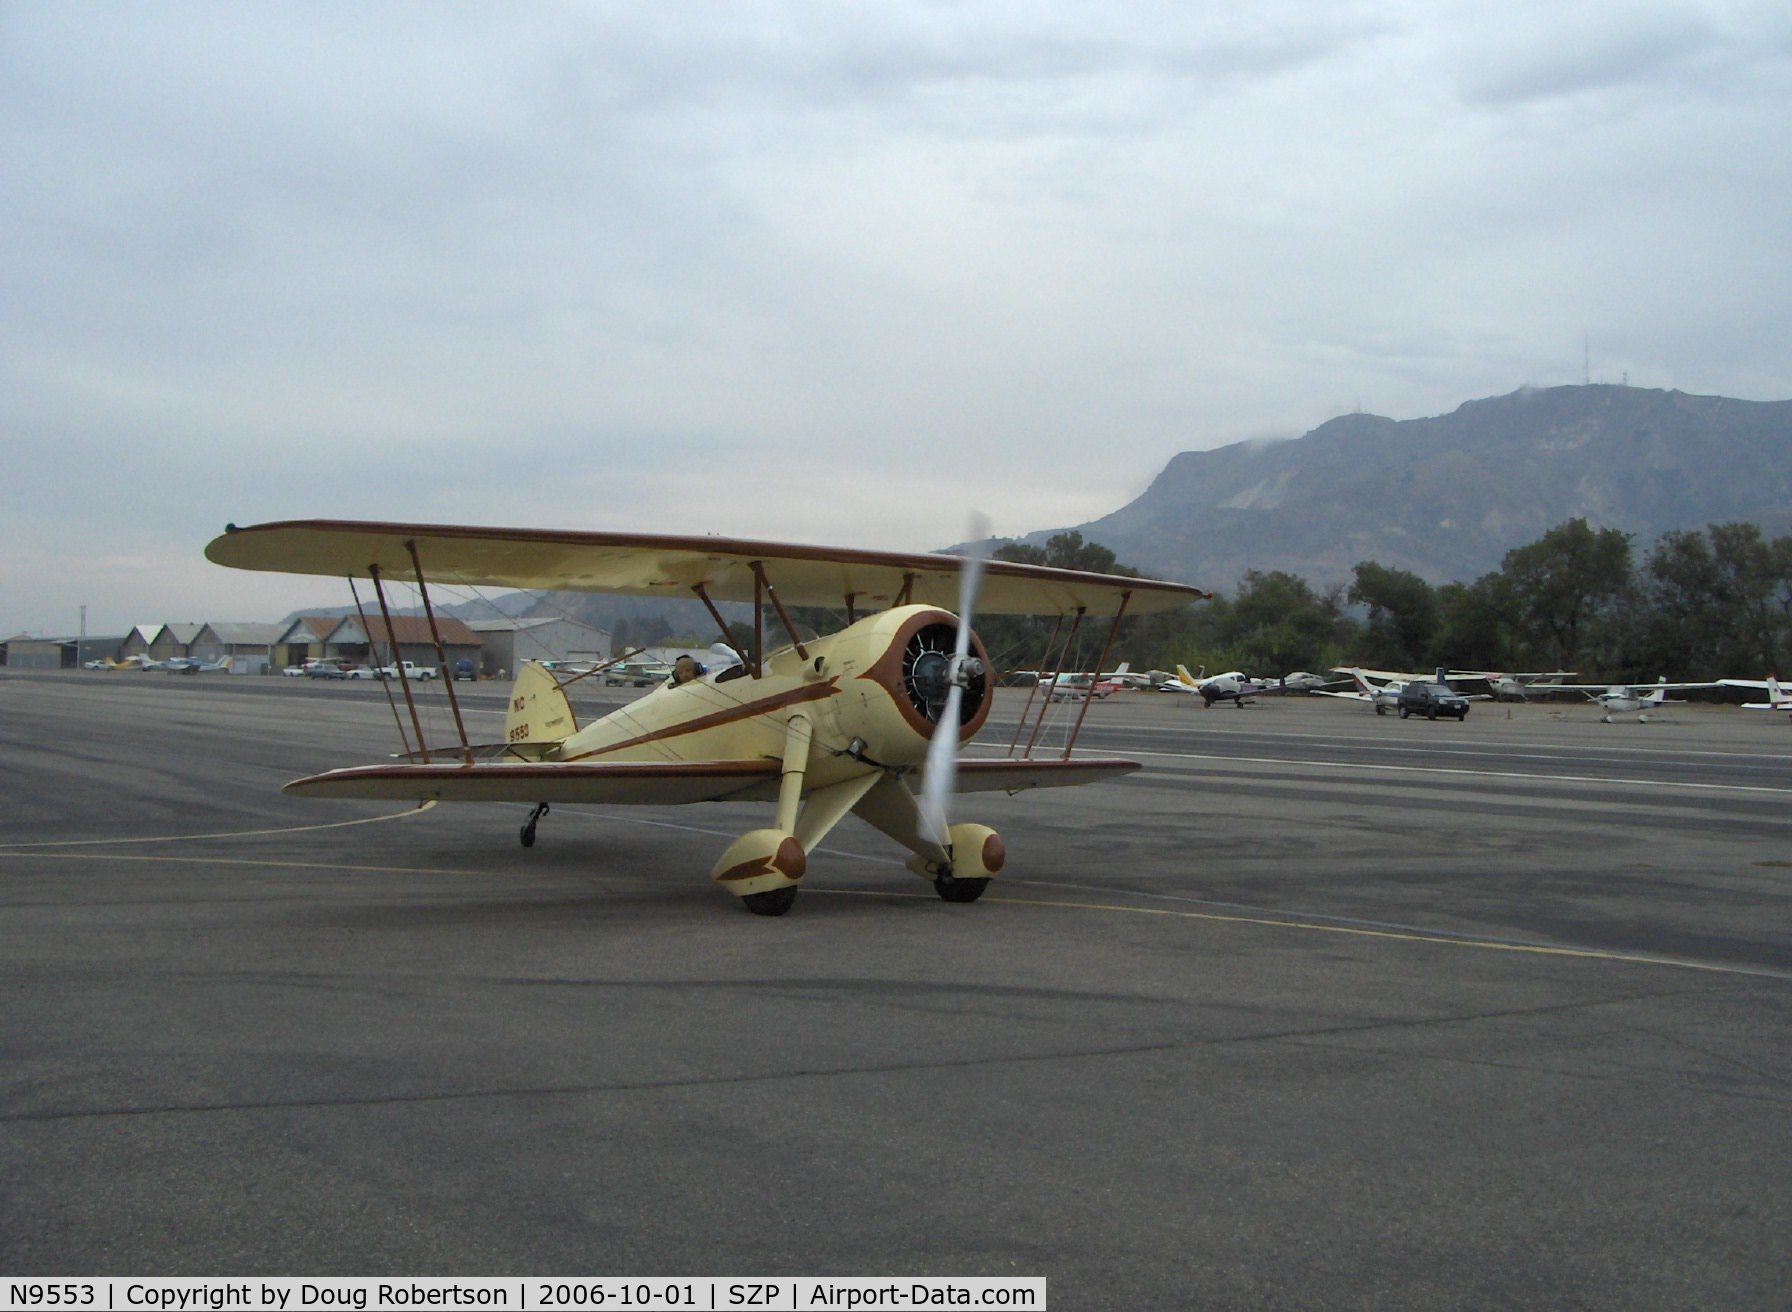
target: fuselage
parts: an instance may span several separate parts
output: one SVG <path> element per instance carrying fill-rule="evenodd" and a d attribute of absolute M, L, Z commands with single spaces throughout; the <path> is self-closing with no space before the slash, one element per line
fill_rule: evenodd
<path fill-rule="evenodd" d="M 923 762 L 944 697 L 944 685 L 935 686 L 942 651 L 949 656 L 959 621 L 950 613 L 932 606 L 904 606 L 870 616 L 835 634 L 805 644 L 806 657 L 793 645 L 768 653 L 759 678 L 738 665 L 679 684 L 667 684 L 573 733 L 542 759 L 558 761 L 724 761 L 784 758 L 792 716 L 807 716 L 812 733 L 808 758 L 808 787 L 823 787 L 879 767 L 916 767 Z M 976 696 L 965 696 L 959 741 L 971 739 L 988 717 L 992 690 L 984 680 Z M 973 653 L 982 658 L 981 645 L 972 637 Z"/>

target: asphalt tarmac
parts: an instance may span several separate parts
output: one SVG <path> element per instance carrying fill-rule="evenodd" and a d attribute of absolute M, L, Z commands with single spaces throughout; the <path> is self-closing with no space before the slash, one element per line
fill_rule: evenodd
<path fill-rule="evenodd" d="M 1268 699 L 1239 711 L 1140 693 L 1090 707 L 1081 749 L 1143 760 L 1144 772 L 1096 787 L 964 798 L 960 814 L 1002 830 L 1008 873 L 974 906 L 940 902 L 872 829 L 849 819 L 812 858 L 797 906 L 781 920 L 748 916 L 706 874 L 732 835 L 765 822 L 765 806 L 553 810 L 529 851 L 516 840 L 526 809 L 301 802 L 278 793 L 284 779 L 391 751 L 392 717 L 379 688 L 271 678 L 0 671 L 0 1273 L 21 1274 L 1045 1275 L 1054 1308 L 1396 1307 L 1786 1308 L 1792 1299 L 1792 734 L 1785 717 L 1697 706 L 1606 726 L 1592 707 L 1478 705 L 1464 723 L 1403 721 L 1325 699 Z M 475 737 L 497 735 L 505 690 L 465 686 Z M 1026 692 L 1004 689 L 978 751 L 1005 747 Z"/>

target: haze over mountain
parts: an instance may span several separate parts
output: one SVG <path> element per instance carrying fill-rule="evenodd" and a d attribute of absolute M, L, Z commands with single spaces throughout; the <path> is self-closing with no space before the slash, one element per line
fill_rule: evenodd
<path fill-rule="evenodd" d="M 1346 580 L 1363 559 L 1411 571 L 1433 582 L 1472 579 L 1498 566 L 1505 552 L 1574 517 L 1633 533 L 1640 552 L 1666 531 L 1728 520 L 1754 520 L 1773 534 L 1792 528 L 1792 401 L 1758 402 L 1610 385 L 1535 388 L 1468 402 L 1447 415 L 1403 421 L 1361 413 L 1334 418 L 1297 440 L 1248 442 L 1176 455 L 1139 498 L 1111 514 L 1074 527 L 1147 573 L 1229 590 L 1246 570 L 1286 570 L 1322 585 Z M 1053 531 L 1030 534 L 1027 540 L 1042 543 Z"/>
<path fill-rule="evenodd" d="M 1730 520 L 1753 520 L 1774 536 L 1792 530 L 1792 401 L 1759 402 L 1611 385 L 1535 388 L 1468 402 L 1447 415 L 1403 421 L 1363 413 L 1337 417 L 1295 440 L 1247 442 L 1175 455 L 1141 496 L 1113 513 L 1073 527 L 1147 573 L 1229 591 L 1247 570 L 1286 570 L 1322 586 L 1349 581 L 1353 567 L 1364 559 L 1413 572 L 1434 583 L 1472 579 L 1497 567 L 1506 552 L 1575 517 L 1633 533 L 1639 554 L 1666 531 Z M 439 603 L 442 612 L 480 619 L 494 614 L 567 615 L 648 643 L 665 634 L 707 634 L 713 626 L 698 602 L 599 594 L 518 592 L 488 602 Z M 751 609 L 729 605 L 723 611 L 729 620 L 749 618 Z M 1027 535 L 1041 544 L 1060 528 Z M 305 613 L 353 611 L 339 606 Z"/>

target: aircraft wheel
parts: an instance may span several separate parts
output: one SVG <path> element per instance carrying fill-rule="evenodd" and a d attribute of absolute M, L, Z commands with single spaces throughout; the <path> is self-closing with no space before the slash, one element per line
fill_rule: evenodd
<path fill-rule="evenodd" d="M 1375 706 L 1375 712 L 1378 716 L 1386 714 L 1386 707 L 1378 703 Z"/>
<path fill-rule="evenodd" d="M 747 910 L 757 915 L 774 917 L 784 915 L 793 905 L 799 887 L 795 884 L 784 887 L 742 896 L 740 900 Z"/>
<path fill-rule="evenodd" d="M 536 828 L 534 823 L 523 825 L 518 833 L 521 845 L 526 848 L 534 847 L 536 839 Z"/>
<path fill-rule="evenodd" d="M 990 882 L 988 878 L 959 878 L 949 875 L 940 875 L 935 882 L 935 887 L 941 899 L 954 903 L 970 903 L 976 901 L 983 893 Z"/>

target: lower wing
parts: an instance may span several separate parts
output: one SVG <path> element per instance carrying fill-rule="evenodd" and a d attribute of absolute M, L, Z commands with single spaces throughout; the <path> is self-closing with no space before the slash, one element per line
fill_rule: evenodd
<path fill-rule="evenodd" d="M 964 793 L 1002 791 L 1016 793 L 1032 788 L 1075 786 L 1099 782 L 1139 770 L 1141 763 L 1121 759 L 1093 758 L 1064 760 L 962 759 L 957 764 L 956 790 Z"/>
<path fill-rule="evenodd" d="M 283 790 L 299 796 L 344 799 L 646 805 L 676 805 L 725 800 L 768 800 L 776 798 L 781 763 L 762 760 L 687 762 L 533 762 L 398 764 L 349 767 L 291 781 Z M 1140 764 L 1127 760 L 1089 758 L 1068 760 L 960 760 L 956 784 L 960 792 L 1004 791 L 1014 793 L 1033 788 L 1083 785 L 1139 770 Z"/>
<path fill-rule="evenodd" d="M 593 763 L 511 762 L 484 764 L 398 764 L 343 768 L 289 782 L 283 791 L 305 797 L 498 802 L 542 802 L 612 804 L 682 804 L 757 796 L 774 797 L 781 766 L 773 760 L 712 762 L 627 762 Z"/>

